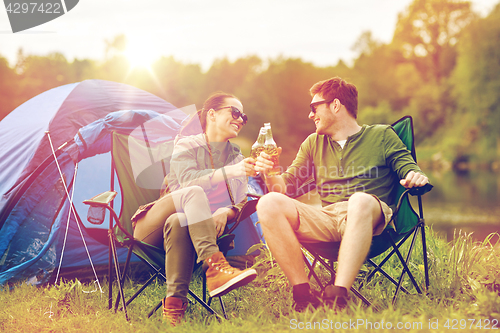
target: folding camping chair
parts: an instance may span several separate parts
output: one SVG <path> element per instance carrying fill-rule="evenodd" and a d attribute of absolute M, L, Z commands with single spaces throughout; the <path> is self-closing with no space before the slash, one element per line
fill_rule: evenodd
<path fill-rule="evenodd" d="M 419 231 L 422 243 L 425 280 L 425 288 L 428 289 L 429 283 L 425 229 L 425 222 L 423 214 L 422 195 L 431 190 L 433 186 L 429 184 L 419 188 L 406 189 L 397 181 L 395 185 L 395 202 L 397 206 L 393 215 L 393 220 L 397 230 L 390 226 L 386 227 L 382 234 L 373 238 L 371 247 L 368 256 L 367 262 L 374 267 L 366 278 L 367 282 L 377 273 L 381 274 L 392 282 L 396 287 L 392 302 L 395 303 L 400 290 L 409 293 L 408 289 L 403 287 L 403 279 L 408 273 L 411 283 L 419 294 L 423 293 L 409 267 L 409 264 Z M 304 261 L 309 270 L 309 278 L 314 277 L 323 292 L 328 284 L 333 284 L 335 277 L 334 263 L 337 259 L 340 242 L 319 242 L 317 243 L 302 243 L 303 248 L 314 258 L 311 264 L 304 252 Z M 416 163 L 416 157 L 413 130 L 413 122 L 411 116 L 406 116 L 395 122 L 392 126 L 400 138 L 410 151 Z M 392 277 L 381 267 L 395 254 L 403 267 L 401 274 L 398 279 Z M 324 284 L 314 270 L 317 263 L 326 269 L 330 275 L 330 281 Z M 411 236 L 411 243 L 405 259 L 401 253 L 400 248 Z M 365 305 L 372 305 L 354 286 L 351 290 Z M 411 205 L 408 196 L 417 196 L 419 215 L 415 212 Z M 392 249 L 381 262 L 377 265 L 373 259 L 388 250 Z M 363 286 L 361 282 L 359 289 Z"/>
<path fill-rule="evenodd" d="M 165 253 L 163 247 L 159 248 L 133 238 L 133 228 L 130 218 L 139 206 L 155 200 L 159 197 L 158 183 L 161 183 L 169 168 L 169 158 L 173 150 L 173 142 L 169 142 L 156 147 L 151 147 L 146 140 L 148 154 L 168 157 L 158 161 L 136 178 L 134 174 L 129 156 L 129 145 L 133 144 L 129 136 L 119 134 L 115 132 L 113 136 L 112 147 L 112 175 L 111 190 L 100 194 L 83 202 L 90 205 L 88 219 L 94 223 L 103 223 L 105 210 L 110 211 L 110 218 L 108 235 L 110 247 L 109 272 L 109 308 L 112 308 L 112 271 L 110 267 L 114 266 L 119 289 L 114 308 L 116 312 L 121 301 L 125 315 L 128 321 L 127 307 L 141 292 L 157 278 L 166 279 L 164 273 Z M 153 274 L 135 294 L 126 301 L 123 290 L 123 285 L 132 254 L 136 254 L 139 258 L 152 268 Z M 240 222 L 247 218 L 256 211 L 257 200 L 249 200 L 234 220 L 233 224 L 217 241 L 220 250 L 226 255 L 234 238 L 233 232 Z M 212 298 L 206 299 L 206 278 L 203 273 L 203 294 L 201 298 L 189 289 L 189 295 L 212 314 L 218 314 L 210 307 Z M 116 195 L 114 189 L 114 179 L 115 173 L 118 178 L 122 196 L 122 207 L 120 217 L 115 213 L 112 203 Z M 116 254 L 116 241 L 129 249 L 123 270 L 120 270 Z M 161 305 L 161 301 L 149 312 L 148 317 L 152 316 Z M 140 177 L 144 174 L 156 174 L 162 176 L 157 179 L 149 177 Z M 219 296 L 223 316 L 227 319 L 223 302 Z M 198 269 L 201 264 L 195 264 L 194 270 Z"/>

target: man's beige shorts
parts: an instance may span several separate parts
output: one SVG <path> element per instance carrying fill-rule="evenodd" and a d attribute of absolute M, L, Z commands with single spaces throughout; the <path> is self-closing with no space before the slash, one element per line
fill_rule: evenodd
<path fill-rule="evenodd" d="M 299 228 L 295 232 L 299 241 L 304 242 L 340 242 L 346 226 L 348 202 L 346 201 L 336 203 L 320 208 L 309 205 L 293 199 L 299 216 Z M 378 224 L 373 231 L 374 236 L 381 234 L 387 225 L 391 220 L 393 212 L 391 208 L 385 203 L 381 201 L 375 196 L 372 196 L 379 202 L 385 221 Z"/>

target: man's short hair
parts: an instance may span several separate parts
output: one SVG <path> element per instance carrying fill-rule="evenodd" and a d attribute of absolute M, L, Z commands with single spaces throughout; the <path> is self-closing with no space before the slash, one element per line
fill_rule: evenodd
<path fill-rule="evenodd" d="M 357 119 L 358 103 L 358 93 L 357 89 L 355 85 L 347 82 L 339 77 L 334 77 L 327 80 L 320 81 L 316 83 L 310 88 L 310 92 L 311 96 L 318 94 L 325 100 L 335 99 L 335 98 L 339 99 L 340 103 L 345 106 L 346 109 L 353 118 Z"/>

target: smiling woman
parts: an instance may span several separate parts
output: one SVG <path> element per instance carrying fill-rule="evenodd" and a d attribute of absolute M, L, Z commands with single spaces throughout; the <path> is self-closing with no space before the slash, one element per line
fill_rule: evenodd
<path fill-rule="evenodd" d="M 254 269 L 239 270 L 229 265 L 217 243 L 217 239 L 222 236 L 226 229 L 226 225 L 234 220 L 246 204 L 247 176 L 254 176 L 253 159 L 244 157 L 238 147 L 232 144 L 229 139 L 236 138 L 248 118 L 243 112 L 243 106 L 240 100 L 233 95 L 221 92 L 213 93 L 204 103 L 203 107 L 186 122 L 174 141 L 170 170 L 164 181 L 165 189 L 158 200 L 140 207 L 131 219 L 135 224 L 134 237 L 139 240 L 165 249 L 165 270 L 167 278 L 167 296 L 163 301 L 163 316 L 174 326 L 178 324 L 184 315 L 188 302 L 187 296 L 195 259 L 203 263 L 207 280 L 207 287 L 211 297 L 221 296 L 252 281 L 258 275 Z"/>

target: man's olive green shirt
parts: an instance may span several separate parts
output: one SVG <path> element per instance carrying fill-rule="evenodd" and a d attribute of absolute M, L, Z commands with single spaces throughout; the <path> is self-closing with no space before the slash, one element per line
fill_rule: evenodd
<path fill-rule="evenodd" d="M 311 134 L 301 145 L 296 157 L 292 164 L 282 175 L 287 187 L 287 193 L 296 193 L 298 188 L 311 176 L 315 178 L 316 187 L 321 198 L 323 206 L 346 200 L 355 192 L 363 192 L 374 195 L 387 204 L 393 207 L 393 189 L 395 181 L 404 178 L 409 171 L 422 172 L 413 159 L 410 152 L 399 138 L 391 126 L 385 125 L 363 125 L 360 131 L 348 138 L 343 148 L 328 135 Z"/>

